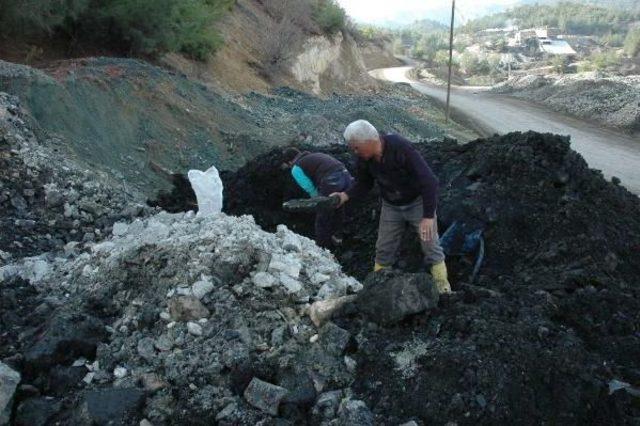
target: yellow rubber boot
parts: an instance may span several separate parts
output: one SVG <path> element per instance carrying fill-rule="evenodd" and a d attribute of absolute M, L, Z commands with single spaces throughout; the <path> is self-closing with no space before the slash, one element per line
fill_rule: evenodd
<path fill-rule="evenodd" d="M 374 267 L 373 270 L 374 272 L 378 272 L 387 267 L 377 263 L 374 263 Z"/>
<path fill-rule="evenodd" d="M 435 264 L 431 266 L 431 273 L 437 288 L 440 294 L 451 293 L 451 288 L 450 284 L 448 280 L 446 264 L 443 260 L 442 262 Z"/>

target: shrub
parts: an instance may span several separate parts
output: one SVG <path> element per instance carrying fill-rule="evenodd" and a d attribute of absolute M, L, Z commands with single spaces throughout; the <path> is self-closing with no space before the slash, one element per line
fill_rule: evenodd
<path fill-rule="evenodd" d="M 90 0 L 69 0 L 65 1 L 55 0 L 25 0 L 21 1 L 11 0 L 0 0 L 0 34 L 9 35 L 18 34 L 28 36 L 40 36 L 44 34 L 49 35 L 69 22 L 77 19 L 89 9 Z"/>
<path fill-rule="evenodd" d="M 344 29 L 346 25 L 346 12 L 339 6 L 335 0 L 319 0 L 315 8 L 314 14 L 314 18 L 316 22 L 325 33 L 329 34 L 333 34 Z"/>
<path fill-rule="evenodd" d="M 550 63 L 555 73 L 562 74 L 567 73 L 569 65 L 569 61 L 568 57 L 559 55 L 555 55 L 557 56 L 552 57 Z"/>
<path fill-rule="evenodd" d="M 625 53 L 631 57 L 637 57 L 640 53 L 640 27 L 634 29 L 629 31 L 624 42 L 624 47 Z"/>
<path fill-rule="evenodd" d="M 31 36 L 50 36 L 57 32 L 70 38 L 85 41 L 89 40 L 97 44 L 106 44 L 136 53 L 155 55 L 170 51 L 180 51 L 199 59 L 204 59 L 222 44 L 222 39 L 216 30 L 215 23 L 234 4 L 236 0 L 28 0 L 26 4 L 12 0 L 0 0 L 0 32 L 7 35 L 24 34 Z"/>
<path fill-rule="evenodd" d="M 488 75 L 491 71 L 491 66 L 487 58 L 481 58 L 469 52 L 464 52 L 460 58 L 460 64 L 463 71 L 468 75 Z"/>
<path fill-rule="evenodd" d="M 614 52 L 609 51 L 607 52 L 593 53 L 588 59 L 579 65 L 578 69 L 580 72 L 597 70 L 600 71 L 605 70 L 609 68 L 614 68 L 620 66 L 621 62 L 621 58 Z"/>

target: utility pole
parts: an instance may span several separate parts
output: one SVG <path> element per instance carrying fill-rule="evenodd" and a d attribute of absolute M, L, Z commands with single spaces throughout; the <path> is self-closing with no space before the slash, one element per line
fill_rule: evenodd
<path fill-rule="evenodd" d="M 448 123 L 450 114 L 450 95 L 451 87 L 452 65 L 453 38 L 454 23 L 455 9 L 455 0 L 452 0 L 451 24 L 450 31 L 450 41 L 449 58 L 448 81 L 447 89 L 446 108 L 446 114 L 445 123 Z"/>

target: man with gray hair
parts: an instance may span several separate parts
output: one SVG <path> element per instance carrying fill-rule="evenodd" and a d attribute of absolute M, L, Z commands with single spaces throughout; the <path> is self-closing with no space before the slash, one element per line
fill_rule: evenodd
<path fill-rule="evenodd" d="M 431 266 L 431 273 L 440 293 L 450 293 L 451 289 L 448 279 L 444 253 L 439 241 L 436 216 L 438 180 L 419 152 L 415 148 L 411 142 L 401 136 L 393 134 L 381 135 L 368 121 L 358 120 L 348 125 L 344 133 L 344 139 L 358 158 L 356 181 L 354 185 L 345 192 L 336 193 L 340 198 L 340 206 L 351 199 L 362 197 L 372 188 L 374 181 L 378 183 L 382 199 L 374 271 L 378 271 L 394 264 L 406 225 L 409 224 L 417 231 L 420 238 L 425 263 Z"/>

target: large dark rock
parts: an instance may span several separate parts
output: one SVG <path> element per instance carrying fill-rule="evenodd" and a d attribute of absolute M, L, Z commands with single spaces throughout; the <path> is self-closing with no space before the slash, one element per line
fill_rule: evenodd
<path fill-rule="evenodd" d="M 74 389 L 78 387 L 78 385 L 88 372 L 85 366 L 80 366 L 76 367 L 70 366 L 54 366 L 47 374 L 47 378 L 46 389 L 49 394 L 57 396 L 63 396 Z"/>
<path fill-rule="evenodd" d="M 369 274 L 364 283 L 364 289 L 359 293 L 356 303 L 360 311 L 368 316 L 372 321 L 383 324 L 390 324 L 400 321 L 409 316 L 436 307 L 439 299 L 439 294 L 435 285 L 430 277 L 424 273 L 400 273 L 392 271 L 383 271 Z"/>
<path fill-rule="evenodd" d="M 30 398 L 19 404 L 15 420 L 15 424 L 18 426 L 43 426 L 47 424 L 52 417 L 60 411 L 61 407 L 61 402 L 55 398 L 45 397 L 39 397 L 35 398 Z"/>
<path fill-rule="evenodd" d="M 141 390 L 134 388 L 113 388 L 90 391 L 86 394 L 81 409 L 81 421 L 87 421 L 91 424 L 98 425 L 117 425 L 132 424 L 139 418 L 139 412 L 143 405 L 145 400 L 145 393 Z"/>
<path fill-rule="evenodd" d="M 337 423 L 340 426 L 374 426 L 374 416 L 363 401 L 357 400 L 344 400 L 341 404 L 338 413 L 339 415 Z"/>
<path fill-rule="evenodd" d="M 97 344 L 106 337 L 106 331 L 103 323 L 97 318 L 82 314 L 72 314 L 58 311 L 48 323 L 44 325 L 41 332 L 37 334 L 30 347 L 24 353 L 25 363 L 30 372 L 44 370 L 54 365 L 68 363 L 82 356 L 92 360 L 95 356 Z"/>
<path fill-rule="evenodd" d="M 244 396 L 248 403 L 261 410 L 274 416 L 278 414 L 278 409 L 281 402 L 289 392 L 288 390 L 279 386 L 266 382 L 254 377 L 244 392 Z"/>
<path fill-rule="evenodd" d="M 350 333 L 331 322 L 327 322 L 319 331 L 320 343 L 327 352 L 333 355 L 340 356 L 344 351 L 349 343 Z"/>

